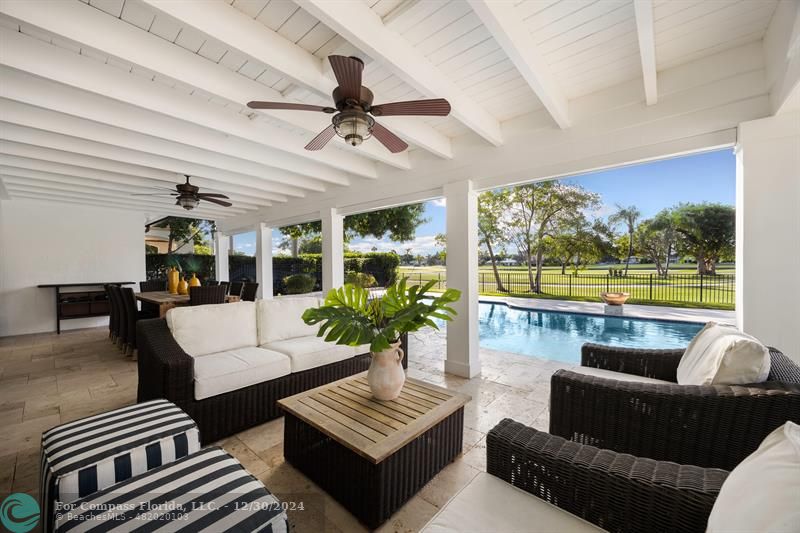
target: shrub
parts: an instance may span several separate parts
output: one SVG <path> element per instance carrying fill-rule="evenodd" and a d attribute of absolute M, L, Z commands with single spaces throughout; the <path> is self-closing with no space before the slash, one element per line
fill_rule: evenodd
<path fill-rule="evenodd" d="M 376 278 L 372 275 L 368 273 L 360 272 L 348 272 L 345 278 L 345 283 L 350 284 L 357 286 L 361 288 L 367 288 L 372 287 L 376 285 Z"/>
<path fill-rule="evenodd" d="M 283 280 L 286 294 L 302 294 L 311 292 L 314 288 L 316 281 L 312 276 L 305 274 L 296 274 L 285 277 Z"/>

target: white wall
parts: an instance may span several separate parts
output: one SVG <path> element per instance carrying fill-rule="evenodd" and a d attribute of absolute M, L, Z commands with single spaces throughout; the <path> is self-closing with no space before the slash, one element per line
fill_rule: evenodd
<path fill-rule="evenodd" d="M 768 344 L 777 347 L 796 361 L 800 361 L 800 111 L 783 115 L 742 123 L 739 128 L 737 159 L 737 318 L 739 327 Z"/>
<path fill-rule="evenodd" d="M 47 283 L 62 283 L 120 281 L 139 281 L 145 279 L 144 236 L 144 215 L 139 212 L 18 199 L 0 201 L 0 336 L 55 331 L 54 289 L 39 289 L 35 285 Z M 83 328 L 107 324 L 107 317 L 62 321 L 62 329 Z"/>

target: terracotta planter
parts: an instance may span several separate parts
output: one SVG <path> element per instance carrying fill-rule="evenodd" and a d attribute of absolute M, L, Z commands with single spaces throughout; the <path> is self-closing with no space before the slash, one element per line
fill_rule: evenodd
<path fill-rule="evenodd" d="M 403 351 L 400 347 L 400 342 L 398 341 L 385 350 L 378 352 L 372 352 L 372 358 L 367 377 L 368 382 L 373 395 L 376 399 L 386 401 L 395 399 L 399 396 L 405 381 L 406 376 L 401 363 L 404 355 Z"/>
<path fill-rule="evenodd" d="M 603 292 L 599 294 L 601 298 L 607 305 L 623 305 L 627 300 L 630 296 L 630 294 L 625 292 Z"/>

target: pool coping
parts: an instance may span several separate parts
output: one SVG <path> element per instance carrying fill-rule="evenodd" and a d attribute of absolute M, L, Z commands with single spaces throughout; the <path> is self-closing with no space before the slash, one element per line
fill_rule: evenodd
<path fill-rule="evenodd" d="M 553 300 L 479 295 L 479 301 L 487 303 L 500 303 L 512 308 L 527 310 L 585 314 L 589 315 L 625 318 L 644 319 L 678 322 L 703 323 L 711 321 L 736 325 L 736 315 L 735 311 L 707 309 L 681 308 L 662 306 L 648 306 L 628 304 L 623 305 L 623 315 L 605 315 L 605 304 L 598 302 L 587 302 L 563 300 Z"/>

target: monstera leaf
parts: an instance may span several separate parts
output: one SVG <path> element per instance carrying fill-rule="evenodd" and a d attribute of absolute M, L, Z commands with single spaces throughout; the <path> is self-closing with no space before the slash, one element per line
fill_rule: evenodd
<path fill-rule="evenodd" d="M 318 335 L 329 342 L 353 346 L 369 343 L 372 352 L 386 349 L 404 333 L 416 331 L 425 326 L 439 329 L 433 318 L 450 321 L 457 313 L 448 305 L 460 299 L 460 290 L 448 289 L 438 297 L 426 295 L 435 282 L 431 281 L 422 286 L 408 286 L 405 278 L 395 284 L 388 287 L 383 297 L 370 299 L 370 292 L 363 288 L 349 284 L 329 292 L 322 307 L 305 310 L 303 320 L 310 325 L 321 324 Z"/>

